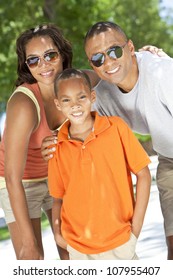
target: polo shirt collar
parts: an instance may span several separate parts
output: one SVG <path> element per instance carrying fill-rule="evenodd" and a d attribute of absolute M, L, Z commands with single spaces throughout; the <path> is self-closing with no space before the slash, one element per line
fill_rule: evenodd
<path fill-rule="evenodd" d="M 97 114 L 99 113 L 95 112 L 92 112 L 92 115 L 95 116 L 94 128 L 92 132 L 95 136 L 101 133 L 110 127 L 110 122 L 107 116 L 102 117 Z M 60 130 L 58 134 L 58 142 L 67 140 L 74 141 L 76 140 L 69 139 L 68 135 L 69 135 L 68 129 L 69 130 L 70 121 L 68 119 L 63 125 Z"/>

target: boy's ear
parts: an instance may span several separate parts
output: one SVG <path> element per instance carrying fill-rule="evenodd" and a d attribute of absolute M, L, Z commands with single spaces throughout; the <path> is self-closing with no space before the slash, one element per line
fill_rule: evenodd
<path fill-rule="evenodd" d="M 92 90 L 91 93 L 91 101 L 93 104 L 96 100 L 96 94 L 95 90 Z"/>
<path fill-rule="evenodd" d="M 56 107 L 60 112 L 61 110 L 61 108 L 59 102 L 57 98 L 55 98 L 54 101 Z"/>
<path fill-rule="evenodd" d="M 93 89 L 91 92 L 91 102 L 94 103 L 96 99 L 96 93 Z"/>

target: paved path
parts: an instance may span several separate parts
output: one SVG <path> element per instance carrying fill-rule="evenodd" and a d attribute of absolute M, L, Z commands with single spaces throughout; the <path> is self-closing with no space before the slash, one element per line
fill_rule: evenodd
<path fill-rule="evenodd" d="M 166 260 L 166 247 L 163 228 L 163 220 L 160 208 L 159 197 L 157 188 L 155 184 L 152 184 L 150 198 L 145 218 L 143 228 L 138 241 L 137 246 L 137 253 L 140 259 L 145 259 L 157 260 L 161 261 L 162 260 Z M 56 248 L 50 228 L 43 231 L 43 240 L 45 251 L 45 260 L 53 260 L 59 258 L 57 252 Z M 6 241 L 0 241 L 0 261 L 9 261 L 15 258 L 10 239 Z M 153 178 L 155 178 L 155 167 L 157 163 L 154 158 L 150 168 Z"/>

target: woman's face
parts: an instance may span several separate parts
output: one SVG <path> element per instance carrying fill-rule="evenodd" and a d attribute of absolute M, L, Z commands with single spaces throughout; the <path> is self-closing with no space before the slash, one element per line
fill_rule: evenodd
<path fill-rule="evenodd" d="M 63 63 L 61 55 L 50 37 L 46 36 L 41 36 L 43 37 L 36 37 L 32 39 L 27 43 L 26 48 L 26 61 L 28 61 L 27 65 L 31 73 L 36 80 L 37 80 L 38 84 L 50 85 L 53 84 L 55 76 L 63 71 Z"/>

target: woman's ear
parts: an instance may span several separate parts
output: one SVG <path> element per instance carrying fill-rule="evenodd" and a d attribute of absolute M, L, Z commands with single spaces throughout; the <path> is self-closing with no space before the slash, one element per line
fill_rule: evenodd
<path fill-rule="evenodd" d="M 96 99 L 96 93 L 93 89 L 91 92 L 91 102 L 94 103 Z"/>
<path fill-rule="evenodd" d="M 57 98 L 55 98 L 54 101 L 56 107 L 60 112 L 61 110 L 61 108 L 59 102 Z"/>

